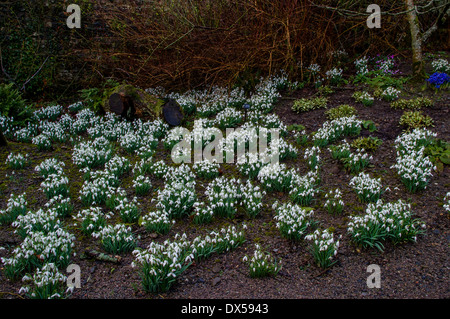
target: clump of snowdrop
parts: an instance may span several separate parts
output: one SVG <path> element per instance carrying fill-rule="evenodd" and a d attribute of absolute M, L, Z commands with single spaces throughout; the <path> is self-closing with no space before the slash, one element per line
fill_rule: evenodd
<path fill-rule="evenodd" d="M 229 179 L 223 176 L 216 178 L 209 183 L 205 191 L 205 195 L 207 196 L 209 204 L 215 215 L 220 217 L 233 218 L 236 213 L 240 198 L 241 195 L 240 191 L 241 184 L 240 180 L 232 178 L 233 179 Z"/>
<path fill-rule="evenodd" d="M 75 237 L 71 234 L 61 228 L 58 227 L 53 231 L 46 233 L 40 231 L 30 232 L 25 238 L 21 244 L 13 250 L 11 258 L 2 258 L 2 261 L 5 266 L 5 275 L 12 279 L 16 278 L 25 272 L 31 272 L 36 268 L 40 268 L 46 263 L 54 263 L 59 268 L 67 267 L 70 261 L 74 244 Z"/>
<path fill-rule="evenodd" d="M 135 177 L 133 181 L 133 186 L 137 195 L 141 195 L 142 196 L 148 194 L 152 186 L 151 181 L 149 177 L 144 175 L 139 175 Z"/>
<path fill-rule="evenodd" d="M 191 141 L 191 133 L 186 131 L 186 129 L 180 126 L 176 127 L 175 127 L 168 131 L 168 132 L 162 141 L 164 146 L 167 150 L 171 150 L 174 146 L 184 139 L 187 141 Z"/>
<path fill-rule="evenodd" d="M 425 224 L 418 219 L 414 219 L 411 210 L 411 205 L 401 200 L 394 202 L 384 203 L 381 199 L 375 203 L 368 204 L 365 215 L 361 216 L 350 216 L 350 221 L 348 224 L 348 230 L 353 241 L 363 247 L 374 247 L 382 251 L 384 248 L 382 242 L 389 240 L 395 244 L 410 241 L 415 242 L 418 235 L 424 233 Z"/>
<path fill-rule="evenodd" d="M 32 277 L 27 275 L 22 278 L 22 282 L 30 282 L 30 284 L 21 287 L 18 293 L 25 293 L 30 299 L 60 299 L 65 297 L 71 290 L 71 288 L 65 289 L 67 278 L 65 275 L 60 272 L 54 263 L 47 263 L 36 270 Z"/>
<path fill-rule="evenodd" d="M 270 143 L 269 147 L 267 150 L 267 156 L 272 156 L 270 157 L 275 158 L 277 156 L 280 161 L 282 161 L 288 159 L 296 158 L 298 154 L 297 155 L 298 151 L 297 148 L 293 145 L 287 142 L 284 138 L 280 136 L 280 138 L 272 140 Z"/>
<path fill-rule="evenodd" d="M 105 204 L 109 196 L 108 195 L 114 192 L 117 181 L 116 177 L 108 172 L 100 171 L 89 179 L 84 181 L 81 189 L 79 198 L 82 202 L 84 206 L 97 205 Z"/>
<path fill-rule="evenodd" d="M 279 117 L 277 114 L 271 113 L 273 114 L 268 114 L 262 117 L 261 126 L 267 129 L 267 130 L 274 129 L 278 129 L 279 135 L 283 137 L 286 137 L 288 133 L 287 127 Z"/>
<path fill-rule="evenodd" d="M 28 123 L 27 126 L 16 130 L 14 133 L 16 141 L 20 142 L 29 143 L 32 141 L 35 136 L 39 133 L 38 131 L 38 127 L 36 124 L 32 123 Z"/>
<path fill-rule="evenodd" d="M 87 167 L 90 168 L 94 168 L 105 164 L 112 157 L 113 153 L 112 147 L 110 143 L 106 138 L 102 137 L 98 137 L 92 141 L 88 140 L 88 141 L 78 143 L 74 148 L 73 152 L 72 157 L 74 163 L 81 168 Z"/>
<path fill-rule="evenodd" d="M 321 267 L 325 269 L 330 267 L 338 261 L 332 259 L 336 256 L 339 246 L 339 241 L 342 236 L 340 236 L 338 240 L 335 241 L 333 234 L 328 229 L 324 230 L 318 230 L 311 234 L 305 236 L 305 239 L 311 241 L 312 245 L 311 250 L 313 256 L 317 264 Z"/>
<path fill-rule="evenodd" d="M 315 133 L 313 139 L 315 147 L 316 146 L 324 147 L 332 143 L 345 136 L 355 136 L 360 134 L 361 129 L 362 121 L 358 120 L 354 115 L 350 117 L 341 117 L 337 119 L 330 121 L 326 121 L 319 130 Z"/>
<path fill-rule="evenodd" d="M 225 228 L 220 229 L 220 231 L 216 233 L 211 231 L 210 235 L 216 236 L 217 249 L 216 252 L 218 253 L 222 253 L 234 250 L 236 248 L 242 244 L 245 240 L 245 231 L 247 227 L 244 223 L 241 229 L 238 229 L 236 226 L 232 225 Z"/>
<path fill-rule="evenodd" d="M 354 61 L 355 66 L 356 70 L 356 74 L 359 76 L 364 76 L 368 74 L 369 72 L 369 66 L 368 68 L 369 59 L 365 56 L 361 58 Z"/>
<path fill-rule="evenodd" d="M 59 195 L 54 196 L 51 198 L 49 200 L 45 205 L 48 209 L 51 209 L 55 211 L 59 217 L 63 218 L 67 216 L 72 213 L 73 209 L 73 204 L 72 206 L 70 197 L 63 196 L 62 194 L 57 194 Z"/>
<path fill-rule="evenodd" d="M 356 91 L 352 96 L 355 100 L 357 102 L 361 103 L 365 106 L 369 106 L 373 105 L 374 101 L 374 97 L 369 93 L 366 91 L 362 92 L 360 91 Z"/>
<path fill-rule="evenodd" d="M 10 139 L 15 137 L 15 128 L 13 124 L 14 119 L 12 117 L 4 116 L 0 114 L 0 129 L 3 133 L 5 137 Z"/>
<path fill-rule="evenodd" d="M 101 207 L 91 207 L 81 211 L 75 216 L 73 218 L 81 222 L 81 231 L 87 235 L 91 235 L 99 231 L 106 226 L 106 221 L 112 217 L 112 212 L 106 213 L 103 212 Z"/>
<path fill-rule="evenodd" d="M 197 175 L 199 177 L 208 179 L 212 179 L 218 176 L 219 175 L 219 171 L 220 165 L 214 160 L 208 160 L 206 159 L 201 161 L 193 163 L 193 169 Z"/>
<path fill-rule="evenodd" d="M 443 207 L 446 212 L 447 210 L 447 213 L 450 213 L 450 192 L 446 193 L 446 194 L 444 198 L 444 202 Z"/>
<path fill-rule="evenodd" d="M 258 174 L 258 179 L 264 188 L 266 190 L 270 192 L 276 191 L 279 192 L 289 191 L 291 184 L 292 179 L 294 174 L 292 170 L 289 170 L 285 164 L 280 163 L 276 162 L 277 163 L 271 163 L 261 168 Z"/>
<path fill-rule="evenodd" d="M 226 108 L 218 113 L 214 121 L 214 125 L 218 126 L 221 129 L 232 128 L 238 126 L 242 121 L 243 117 L 243 113 L 232 107 L 226 107 Z"/>
<path fill-rule="evenodd" d="M 15 153 L 10 153 L 7 158 L 5 162 L 8 168 L 15 169 L 22 169 L 28 166 L 29 162 L 29 154 Z"/>
<path fill-rule="evenodd" d="M 105 170 L 111 173 L 118 178 L 122 176 L 122 175 L 130 170 L 130 160 L 125 157 L 124 157 L 116 155 L 110 159 L 105 165 Z"/>
<path fill-rule="evenodd" d="M 153 242 L 145 249 L 137 249 L 133 251 L 134 259 L 132 263 L 132 267 L 138 267 L 141 280 L 142 286 L 145 291 L 154 293 L 159 292 L 167 292 L 180 275 L 191 265 L 193 258 L 192 253 L 186 249 L 184 243 L 166 240 L 162 243 Z"/>
<path fill-rule="evenodd" d="M 214 216 L 214 211 L 212 207 L 210 205 L 206 205 L 205 202 L 195 202 L 193 206 L 193 211 L 191 216 L 194 223 L 197 224 L 203 224 L 210 223 L 212 220 Z"/>
<path fill-rule="evenodd" d="M 330 145 L 328 148 L 331 153 L 333 158 L 336 159 L 340 160 L 349 157 L 351 153 L 351 147 L 349 143 L 345 140 L 342 140 L 344 141 L 340 144 L 336 145 Z"/>
<path fill-rule="evenodd" d="M 260 212 L 263 206 L 262 199 L 266 192 L 262 190 L 257 186 L 253 185 L 249 179 L 242 187 L 241 198 L 241 204 L 245 210 L 247 215 L 251 218 L 255 218 Z"/>
<path fill-rule="evenodd" d="M 54 121 L 62 114 L 63 108 L 61 105 L 51 105 L 53 106 L 48 106 L 35 111 L 33 113 L 36 118 L 41 121 L 43 120 L 47 120 Z"/>
<path fill-rule="evenodd" d="M 50 199 L 56 196 L 60 196 L 67 197 L 69 194 L 69 179 L 65 176 L 61 174 L 49 174 L 45 179 L 40 185 L 41 189 L 43 190 L 46 195 L 48 199 Z"/>
<path fill-rule="evenodd" d="M 80 111 L 85 107 L 82 101 L 78 101 L 78 102 L 73 103 L 68 106 L 68 111 L 71 113 L 76 113 Z"/>
<path fill-rule="evenodd" d="M 46 234 L 56 229 L 61 227 L 59 217 L 56 211 L 52 209 L 42 210 L 44 209 L 40 209 L 35 212 L 31 211 L 24 215 L 19 215 L 16 220 L 11 225 L 16 228 L 14 232 L 18 234 L 22 238 L 29 236 L 32 232 L 36 232 L 38 231 Z"/>
<path fill-rule="evenodd" d="M 249 178 L 250 179 L 255 179 L 258 175 L 262 167 L 268 164 L 263 159 L 258 153 L 248 152 L 246 152 L 246 153 L 240 156 L 237 161 L 237 165 L 239 170 L 241 174 Z"/>
<path fill-rule="evenodd" d="M 362 172 L 355 176 L 351 179 L 349 184 L 354 190 L 357 194 L 359 199 L 362 203 L 367 202 L 377 202 L 380 198 L 383 192 L 383 188 L 381 182 L 381 178 L 375 179 L 377 178 L 372 178 L 367 174 Z"/>
<path fill-rule="evenodd" d="M 162 160 L 158 160 L 160 161 L 149 163 L 148 165 L 148 169 L 149 173 L 158 178 L 160 178 L 164 177 L 167 173 L 169 168 L 167 164 Z"/>
<path fill-rule="evenodd" d="M 437 169 L 436 168 L 429 158 L 428 156 L 424 155 L 424 150 L 423 148 L 417 151 L 413 151 L 406 155 L 400 156 L 397 157 L 397 162 L 391 167 L 396 169 L 402 181 L 410 192 L 416 192 L 422 190 L 426 188 L 432 176 L 432 171 Z"/>
<path fill-rule="evenodd" d="M 38 150 L 41 151 L 46 151 L 51 149 L 52 147 L 52 142 L 50 137 L 46 134 L 42 133 L 32 138 L 32 143 L 37 146 Z"/>
<path fill-rule="evenodd" d="M 450 73 L 450 65 L 448 61 L 449 60 L 444 59 L 440 58 L 442 59 L 436 59 L 431 62 L 432 67 L 434 72 L 449 73 Z"/>
<path fill-rule="evenodd" d="M 397 156 L 400 157 L 408 154 L 412 151 L 417 151 L 425 147 L 431 143 L 433 139 L 437 136 L 437 134 L 426 129 L 422 128 L 423 129 L 415 129 L 410 132 L 406 132 L 397 137 L 395 141 L 395 147 L 398 153 Z"/>
<path fill-rule="evenodd" d="M 118 199 L 117 204 L 115 208 L 119 213 L 119 215 L 121 219 L 124 223 L 136 223 L 141 215 L 141 211 L 138 205 L 136 196 L 132 201 L 127 200 L 129 199 L 125 197 Z"/>
<path fill-rule="evenodd" d="M 141 175 L 150 174 L 150 168 L 153 163 L 152 163 L 151 159 L 140 159 L 140 160 L 136 162 L 132 169 L 132 173 L 135 177 Z"/>
<path fill-rule="evenodd" d="M 294 130 L 293 132 L 292 130 L 292 135 L 298 145 L 302 145 L 306 144 L 309 138 L 309 136 L 306 132 L 306 130 L 298 131 Z"/>
<path fill-rule="evenodd" d="M 91 235 L 96 238 L 100 237 L 103 247 L 108 253 L 117 254 L 125 253 L 131 251 L 135 248 L 136 244 L 136 240 L 131 230 L 131 227 L 127 227 L 123 224 L 117 224 L 113 225 L 107 225 L 103 227 L 97 232 L 96 232 Z"/>
<path fill-rule="evenodd" d="M 308 210 L 301 207 L 295 204 L 289 203 L 280 204 L 277 202 L 275 202 L 272 207 L 276 212 L 276 216 L 273 218 L 277 221 L 276 226 L 281 232 L 282 236 L 290 240 L 299 240 L 303 239 L 304 235 L 307 231 L 308 227 L 314 224 L 312 218 L 314 214 L 313 210 Z"/>
<path fill-rule="evenodd" d="M 164 211 L 156 210 L 158 211 L 154 211 L 147 213 L 149 214 L 144 215 L 140 221 L 141 226 L 145 227 L 146 231 L 153 233 L 157 233 L 162 235 L 167 234 L 175 223 L 175 220 L 169 218 L 169 215 Z"/>
<path fill-rule="evenodd" d="M 398 98 L 401 93 L 401 91 L 393 87 L 387 87 L 381 94 L 381 98 L 382 98 L 387 101 L 390 102 Z"/>
<path fill-rule="evenodd" d="M 247 256 L 247 255 L 243 257 L 243 262 L 247 263 L 249 268 L 249 273 L 250 277 L 255 278 L 259 278 L 269 276 L 276 276 L 281 269 L 281 265 L 270 253 L 263 251 L 259 244 L 255 244 L 255 249 L 253 254 L 251 257 Z"/>
<path fill-rule="evenodd" d="M 344 207 L 344 203 L 342 199 L 342 193 L 340 189 L 336 188 L 335 191 L 331 190 L 325 194 L 325 198 L 326 200 L 324 204 L 324 208 L 327 209 L 328 212 L 332 214 L 338 214 L 342 213 Z"/>
<path fill-rule="evenodd" d="M 400 135 L 395 141 L 395 145 L 397 152 L 396 164 L 391 167 L 397 169 L 397 172 L 408 190 L 412 192 L 416 192 L 426 188 L 432 176 L 432 170 L 437 170 L 429 157 L 424 154 L 425 147 L 432 142 L 432 138 L 436 137 L 436 134 L 424 129 L 416 129 L 411 132 Z"/>
<path fill-rule="evenodd" d="M 306 174 L 307 175 L 301 176 L 297 174 L 293 174 L 293 178 L 292 179 L 290 188 L 289 195 L 292 201 L 296 204 L 303 206 L 308 206 L 312 201 L 314 197 L 318 192 L 317 186 L 319 183 L 319 177 L 317 171 L 311 171 Z"/>
<path fill-rule="evenodd" d="M 195 189 L 196 181 L 192 180 L 175 179 L 169 182 L 166 182 L 165 187 L 162 189 L 158 190 L 157 199 L 157 203 L 156 207 L 161 210 L 167 212 L 170 218 L 181 218 L 186 215 L 190 215 L 190 212 L 196 200 L 196 194 Z"/>
<path fill-rule="evenodd" d="M 317 146 L 313 146 L 305 149 L 304 157 L 307 161 L 308 165 L 311 170 L 316 171 L 319 169 L 320 155 L 321 151 L 319 147 Z"/>
<path fill-rule="evenodd" d="M 66 142 L 68 138 L 68 134 L 60 122 L 52 122 L 44 121 L 39 123 L 39 129 L 41 133 L 47 135 L 49 139 L 53 142 L 62 142 L 60 143 Z"/>
<path fill-rule="evenodd" d="M 342 158 L 341 161 L 343 162 L 344 166 L 349 172 L 354 173 L 358 173 L 368 166 L 373 157 L 362 150 L 357 149 L 355 153 L 351 152 L 349 156 L 345 158 Z"/>
<path fill-rule="evenodd" d="M 342 78 L 343 70 L 340 68 L 334 68 L 332 69 L 327 71 L 326 73 L 326 77 L 332 86 L 333 85 L 339 85 L 342 80 Z"/>
<path fill-rule="evenodd" d="M 18 216 L 23 215 L 27 212 L 27 202 L 25 197 L 27 193 L 24 193 L 19 195 L 11 194 L 7 202 L 7 206 L 5 210 L 0 210 L 0 224 L 8 224 L 14 221 Z"/>

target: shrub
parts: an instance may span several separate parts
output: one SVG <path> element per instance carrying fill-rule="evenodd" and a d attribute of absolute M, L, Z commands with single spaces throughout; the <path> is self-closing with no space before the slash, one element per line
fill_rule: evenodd
<path fill-rule="evenodd" d="M 425 97 L 417 97 L 419 98 L 411 99 L 400 99 L 391 103 L 391 108 L 404 110 L 405 109 L 415 110 L 419 110 L 422 108 L 432 107 L 434 102 L 430 99 Z"/>
<path fill-rule="evenodd" d="M 22 97 L 21 93 L 13 87 L 13 83 L 8 84 L 2 83 L 0 86 L 0 113 L 1 115 L 10 117 L 16 120 L 23 120 L 31 118 L 32 114 L 32 109 L 26 106 L 26 101 Z"/>
<path fill-rule="evenodd" d="M 325 97 L 319 97 L 315 98 L 312 98 L 308 99 L 304 98 L 297 100 L 294 101 L 292 108 L 293 111 L 298 113 L 303 112 L 309 111 L 321 108 L 325 108 L 327 107 L 328 99 Z"/>
<path fill-rule="evenodd" d="M 366 151 L 376 151 L 378 148 L 383 142 L 379 139 L 375 137 L 370 136 L 368 137 L 360 137 L 354 140 L 351 145 L 354 149 L 362 149 Z"/>
<path fill-rule="evenodd" d="M 357 113 L 356 109 L 352 106 L 348 105 L 340 105 L 340 106 L 333 108 L 330 109 L 325 112 L 326 115 L 329 120 L 332 120 L 344 117 L 350 117 L 358 114 Z"/>
<path fill-rule="evenodd" d="M 400 118 L 399 125 L 404 127 L 408 131 L 412 129 L 421 128 L 432 127 L 434 126 L 432 118 L 426 115 L 425 115 L 420 111 L 405 111 L 401 117 Z"/>

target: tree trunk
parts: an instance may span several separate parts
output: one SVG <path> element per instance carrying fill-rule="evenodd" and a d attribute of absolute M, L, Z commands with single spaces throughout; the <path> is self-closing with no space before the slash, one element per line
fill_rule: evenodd
<path fill-rule="evenodd" d="M 7 146 L 8 144 L 6 139 L 2 131 L 0 131 L 0 146 Z"/>
<path fill-rule="evenodd" d="M 425 73 L 423 57 L 422 52 L 422 44 L 423 46 L 422 35 L 420 29 L 418 17 L 415 10 L 414 0 L 405 0 L 407 12 L 406 16 L 410 27 L 411 38 L 412 58 L 413 76 L 418 79 L 425 78 Z"/>

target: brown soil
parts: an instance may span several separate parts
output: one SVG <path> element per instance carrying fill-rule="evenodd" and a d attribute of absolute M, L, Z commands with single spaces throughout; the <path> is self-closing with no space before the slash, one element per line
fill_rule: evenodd
<path fill-rule="evenodd" d="M 355 104 L 351 96 L 354 90 L 349 87 L 340 89 L 330 96 L 329 107 L 345 104 L 355 105 L 360 119 L 374 121 L 378 129 L 374 134 L 364 130 L 362 136 L 371 135 L 382 139 L 383 143 L 374 154 L 372 165 L 365 171 L 382 178 L 383 185 L 389 186 L 391 190 L 381 197 L 386 201 L 401 199 L 411 202 L 414 214 L 426 223 L 426 233 L 418 238 L 417 242 L 394 246 L 386 242 L 384 253 L 371 249 L 360 249 L 350 241 L 346 229 L 349 215 L 356 212 L 362 213 L 365 206 L 359 203 L 355 194 L 348 185 L 351 176 L 324 150 L 321 171 L 323 191 L 314 203 L 315 218 L 325 227 L 334 227 L 337 235 L 342 235 L 341 245 L 337 255 L 338 262 L 331 268 L 324 271 L 315 264 L 306 243 L 294 243 L 283 238 L 275 227 L 274 214 L 271 205 L 279 196 L 275 194 L 264 199 L 265 209 L 257 219 L 249 220 L 241 214 L 233 220 L 216 219 L 212 224 L 205 226 L 195 226 L 188 218 L 178 221 L 168 235 L 155 238 L 140 227 L 133 225 L 134 234 L 140 235 L 139 246 L 144 247 L 153 240 L 162 241 L 184 232 L 192 238 L 231 223 L 238 225 L 245 220 L 247 225 L 246 242 L 234 251 L 212 257 L 188 268 L 169 292 L 160 294 L 145 293 L 141 287 L 137 269 L 130 267 L 133 258 L 131 254 L 124 254 L 120 265 L 81 258 L 86 247 L 102 250 L 98 241 L 84 236 L 74 228 L 70 229 L 77 237 L 75 250 L 77 254 L 71 261 L 81 266 L 81 289 L 76 289 L 71 298 L 78 299 L 114 298 L 119 299 L 209 299 L 238 298 L 242 299 L 353 298 L 450 298 L 448 270 L 449 265 L 450 219 L 442 206 L 444 196 L 450 190 L 449 167 L 445 165 L 444 172 L 435 173 L 427 189 L 416 194 L 408 193 L 391 167 L 395 162 L 394 140 L 401 132 L 398 122 L 402 112 L 390 108 L 388 102 L 378 101 L 370 108 Z M 12 179 L 5 176 L 11 171 L 3 167 L 0 172 L 0 208 L 4 208 L 9 194 L 26 191 L 31 208 L 39 208 L 46 200 L 39 188 L 40 181 L 31 167 Z M 314 93 L 314 89 L 304 89 L 286 96 L 277 104 L 275 111 L 286 124 L 303 124 L 309 133 L 318 129 L 326 119 L 323 109 L 300 114 L 290 111 L 294 98 L 307 97 Z M 282 262 L 283 268 L 275 278 L 251 279 L 242 260 L 244 255 L 253 253 L 254 243 L 260 243 Z M 54 152 L 37 153 L 28 144 L 11 144 L 9 151 L 30 152 L 34 166 L 44 158 L 56 155 L 66 162 L 66 170 L 72 183 L 71 199 L 77 198 L 81 183 L 81 178 L 72 165 L 70 149 L 61 147 Z M 434 119 L 434 130 L 440 139 L 450 140 L 448 120 L 449 94 L 442 95 L 433 108 L 423 111 Z M 343 214 L 336 216 L 328 214 L 322 207 L 324 192 L 337 187 L 341 188 L 347 205 Z M 0 247 L 7 248 L 0 251 L 0 257 L 10 256 L 10 251 L 21 242 L 10 227 L 2 226 L 0 230 Z M 22 282 L 11 282 L 0 272 L 0 296 L 15 299 Z M 381 267 L 381 289 L 368 288 L 366 282 L 368 275 L 367 266 L 375 263 Z M 301 154 L 298 159 L 287 161 L 288 165 L 297 166 L 304 172 L 308 172 Z M 134 196 L 131 173 L 122 181 L 130 196 Z M 138 198 L 145 211 L 153 206 L 150 201 L 155 192 L 150 196 Z M 4 163 L 8 152 L 0 151 L 0 162 Z M 163 186 L 161 180 L 153 179 L 154 188 Z M 76 200 L 76 210 L 81 208 L 81 204 Z M 168 156 L 163 150 L 161 156 Z"/>

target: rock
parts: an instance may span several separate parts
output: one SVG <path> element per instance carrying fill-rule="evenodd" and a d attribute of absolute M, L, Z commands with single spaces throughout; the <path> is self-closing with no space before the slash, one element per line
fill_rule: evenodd
<path fill-rule="evenodd" d="M 153 233 L 149 234 L 149 237 L 153 239 L 154 239 L 158 238 L 158 234 L 156 233 Z"/>
<path fill-rule="evenodd" d="M 162 107 L 165 103 L 165 101 L 154 96 L 142 90 L 131 85 L 124 84 L 116 87 L 111 90 L 103 101 L 103 105 L 104 111 L 117 114 L 129 119 L 136 117 L 143 117 L 148 118 L 151 120 L 157 119 L 162 117 Z"/>
<path fill-rule="evenodd" d="M 163 114 L 164 118 L 169 125 L 174 126 L 179 126 L 182 122 L 184 117 L 182 108 L 180 106 L 177 102 L 177 101 L 173 99 L 169 99 L 163 106 Z"/>

